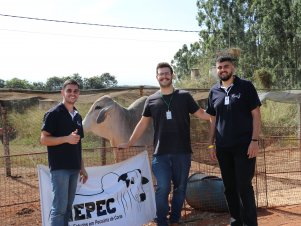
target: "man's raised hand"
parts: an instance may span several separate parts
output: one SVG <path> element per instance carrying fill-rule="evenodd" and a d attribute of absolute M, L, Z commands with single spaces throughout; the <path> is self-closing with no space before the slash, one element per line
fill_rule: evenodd
<path fill-rule="evenodd" d="M 77 144 L 80 140 L 80 135 L 77 134 L 78 132 L 77 128 L 76 130 L 72 132 L 68 137 L 67 135 L 67 143 L 72 144 Z"/>

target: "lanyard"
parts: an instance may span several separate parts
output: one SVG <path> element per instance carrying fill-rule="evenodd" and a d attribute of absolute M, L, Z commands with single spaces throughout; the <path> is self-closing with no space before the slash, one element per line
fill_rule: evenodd
<path fill-rule="evenodd" d="M 233 86 L 233 84 L 231 84 L 228 88 L 222 87 L 226 93 L 226 95 L 224 101 L 224 105 L 229 105 L 230 102 L 229 93 Z"/>
<path fill-rule="evenodd" d="M 230 91 L 232 88 L 234 84 L 231 84 L 228 88 L 222 87 L 220 88 L 223 88 L 226 93 L 226 96 L 228 96 Z"/>
<path fill-rule="evenodd" d="M 169 103 L 167 103 L 162 94 L 161 92 L 160 94 L 162 99 L 166 105 L 169 112 L 170 104 L 171 104 L 174 93 L 174 90 L 170 99 Z"/>

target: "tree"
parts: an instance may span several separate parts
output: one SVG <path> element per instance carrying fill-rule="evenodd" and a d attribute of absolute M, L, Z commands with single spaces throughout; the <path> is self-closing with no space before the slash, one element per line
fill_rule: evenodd
<path fill-rule="evenodd" d="M 173 59 L 171 62 L 172 66 L 173 66 L 174 72 L 179 80 L 182 79 L 187 78 L 190 74 L 191 69 L 196 68 L 198 68 L 198 62 L 201 57 L 201 51 L 200 46 L 198 42 L 194 42 L 196 43 L 190 45 L 190 49 L 185 43 L 182 48 L 183 49 L 178 50 Z"/>
<path fill-rule="evenodd" d="M 63 79 L 65 78 L 61 78 L 54 76 L 55 77 L 51 77 L 47 79 L 45 87 L 46 87 L 46 89 L 51 91 L 56 90 L 60 90 L 62 87 L 65 80 Z"/>
<path fill-rule="evenodd" d="M 44 83 L 42 82 L 33 82 L 32 85 L 32 89 L 35 90 L 45 90 L 46 88 Z"/>
<path fill-rule="evenodd" d="M 110 73 L 104 73 L 100 76 L 103 83 L 105 87 L 115 87 L 118 83 L 115 77 L 115 76 L 110 75 Z"/>
<path fill-rule="evenodd" d="M 0 88 L 4 88 L 5 86 L 5 81 L 1 79 L 0 80 Z"/>
<path fill-rule="evenodd" d="M 27 80 L 23 80 L 16 78 L 12 78 L 14 79 L 8 80 L 6 82 L 6 87 L 9 88 L 27 89 L 31 89 L 31 85 Z"/>
<path fill-rule="evenodd" d="M 256 0 L 254 4 L 254 9 L 257 13 L 257 22 L 260 26 L 258 29 L 258 33 L 260 37 L 258 45 L 258 56 L 261 66 L 268 68 L 277 76 L 275 81 L 278 87 L 289 88 L 294 86 L 293 80 L 301 75 L 299 66 L 301 61 L 300 52 L 301 44 L 300 33 L 301 5 L 300 1 L 288 0 L 290 1 L 270 1 L 266 0 L 260 1 Z"/>
<path fill-rule="evenodd" d="M 72 76 L 68 76 L 63 78 L 64 81 L 68 79 L 72 79 L 76 80 L 79 84 L 80 89 L 82 89 L 84 87 L 83 83 L 84 83 L 82 78 L 78 73 L 74 73 Z"/>
<path fill-rule="evenodd" d="M 104 88 L 113 87 L 117 85 L 117 81 L 115 78 L 115 76 L 113 76 L 108 73 L 104 73 L 100 76 L 96 76 L 84 79 L 84 88 L 87 89 L 100 89 Z"/>
<path fill-rule="evenodd" d="M 267 68 L 273 74 L 275 74 L 275 85 L 286 87 L 292 87 L 301 76 L 301 55 L 299 54 L 301 50 L 301 25 L 300 21 L 301 17 L 301 2 L 294 0 L 281 1 L 259 0 L 249 1 L 251 0 L 232 0 L 228 1 L 222 0 L 197 0 L 198 14 L 198 23 L 201 28 L 200 35 L 200 50 L 203 56 L 211 56 L 214 58 L 215 53 L 229 48 L 236 47 L 242 49 L 242 54 L 239 61 L 239 73 L 252 80 L 254 71 L 261 68 Z M 183 56 L 181 60 L 185 60 Z"/>

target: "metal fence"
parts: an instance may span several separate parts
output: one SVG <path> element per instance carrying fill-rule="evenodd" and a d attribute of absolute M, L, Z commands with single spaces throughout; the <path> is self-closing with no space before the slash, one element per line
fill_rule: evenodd
<path fill-rule="evenodd" d="M 301 169 L 300 140 L 294 139 L 265 139 L 261 141 L 261 150 L 257 160 L 256 175 L 253 182 L 258 207 L 272 207 L 297 204 L 301 203 L 300 195 L 301 193 Z M 1 225 L 41 225 L 41 219 L 39 189 L 37 171 L 37 164 L 43 164 L 47 165 L 47 153 L 45 152 L 5 156 L 0 156 L 0 219 Z M 190 175 L 198 173 L 213 176 L 220 177 L 220 171 L 217 163 L 210 160 L 206 147 L 207 143 L 193 143 L 193 158 Z M 115 163 L 114 153 L 117 151 L 116 148 L 93 148 L 84 150 L 84 157 L 86 166 L 97 166 Z M 187 202 L 183 207 L 183 221 L 190 221 L 197 218 L 205 210 L 201 210 L 191 207 Z M 136 147 L 122 152 L 118 151 L 120 159 L 125 159 L 132 156 L 145 149 L 145 147 Z M 209 211 L 219 211 L 221 206 L 217 206 Z M 147 146 L 151 159 L 152 148 Z M 10 175 L 7 175 L 7 167 L 10 167 Z M 198 194 L 197 199 L 203 195 Z M 220 205 L 223 205 L 222 200 L 220 200 Z"/>

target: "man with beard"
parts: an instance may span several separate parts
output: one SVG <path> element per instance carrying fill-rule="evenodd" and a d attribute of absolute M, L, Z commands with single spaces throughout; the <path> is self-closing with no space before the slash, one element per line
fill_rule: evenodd
<path fill-rule="evenodd" d="M 172 83 L 174 76 L 172 67 L 167 63 L 163 62 L 158 64 L 156 70 L 156 77 L 161 89 L 147 98 L 142 115 L 141 119 L 136 126 L 128 142 L 119 145 L 119 148 L 128 148 L 136 142 L 153 120 L 154 132 L 154 151 L 152 163 L 152 169 L 157 182 L 155 197 L 156 201 L 157 215 L 157 226 L 166 226 L 168 225 L 177 226 L 181 216 L 181 210 L 184 202 L 188 177 L 191 164 L 191 155 L 192 151 L 190 137 L 190 114 L 205 120 L 209 120 L 209 115 L 202 109 L 198 106 L 189 92 L 175 89 Z M 171 190 L 171 181 L 173 185 L 173 190 L 171 206 L 171 213 L 169 219 L 167 217 L 169 210 L 168 198 Z"/>
<path fill-rule="evenodd" d="M 235 67 L 234 63 L 236 59 L 233 55 L 226 53 L 217 57 L 216 62 L 217 74 L 220 81 L 211 88 L 208 100 L 208 107 L 206 111 L 210 116 L 210 125 L 209 144 L 208 148 L 212 159 L 218 160 L 225 189 L 225 195 L 228 205 L 229 212 L 231 217 L 230 226 L 244 226 L 242 225 L 254 226 L 258 226 L 257 219 L 256 206 L 252 181 L 255 171 L 256 157 L 259 151 L 259 137 L 261 121 L 260 108 L 261 104 L 257 93 L 252 83 L 235 75 Z"/>

